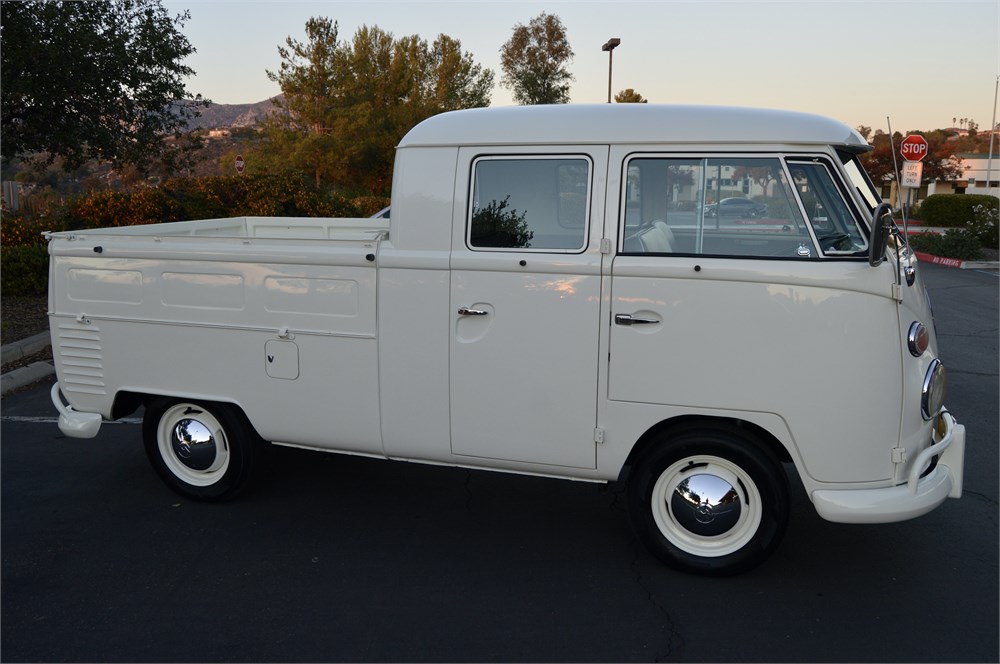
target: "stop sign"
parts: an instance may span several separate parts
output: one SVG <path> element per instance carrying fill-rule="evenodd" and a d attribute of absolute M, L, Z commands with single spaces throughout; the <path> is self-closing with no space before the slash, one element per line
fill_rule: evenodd
<path fill-rule="evenodd" d="M 237 155 L 235 159 L 235 168 L 238 173 L 242 173 L 245 167 L 245 163 L 242 155 Z"/>
<path fill-rule="evenodd" d="M 903 158 L 908 161 L 919 161 L 928 155 L 928 144 L 924 137 L 914 134 L 904 138 L 900 147 L 900 153 Z"/>

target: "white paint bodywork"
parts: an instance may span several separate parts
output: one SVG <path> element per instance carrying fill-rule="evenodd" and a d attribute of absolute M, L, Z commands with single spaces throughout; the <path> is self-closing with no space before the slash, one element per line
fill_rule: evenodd
<path fill-rule="evenodd" d="M 464 111 L 436 116 L 418 126 L 400 142 L 395 165 L 391 219 L 230 219 L 51 234 L 50 296 L 52 336 L 60 389 L 69 405 L 59 404 L 68 435 L 95 436 L 94 412 L 108 419 L 122 394 L 164 395 L 237 404 L 264 438 L 284 444 L 331 451 L 596 481 L 615 480 L 642 436 L 677 417 L 726 419 L 756 428 L 788 456 L 824 518 L 840 521 L 888 521 L 915 516 L 960 493 L 964 428 L 948 417 L 936 439 L 919 412 L 921 382 L 937 348 L 916 359 L 906 351 L 906 332 L 913 319 L 932 324 L 922 286 L 897 286 L 897 273 L 912 257 L 870 268 L 866 260 L 783 261 L 705 256 L 626 255 L 620 251 L 624 163 L 634 153 L 815 153 L 836 162 L 835 148 L 858 151 L 867 144 L 847 126 L 817 116 L 737 109 L 604 105 Z M 473 250 L 467 238 L 471 165 L 482 157 L 576 155 L 589 163 L 585 238 L 581 251 Z M 614 325 L 618 313 L 656 321 L 648 326 Z M 936 468 L 921 479 L 934 440 L 941 457 Z M 463 307 L 485 313 L 472 317 L 458 314 Z"/>

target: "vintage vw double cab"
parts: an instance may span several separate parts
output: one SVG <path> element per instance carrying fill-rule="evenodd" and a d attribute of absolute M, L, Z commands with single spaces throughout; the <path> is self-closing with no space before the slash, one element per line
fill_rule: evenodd
<path fill-rule="evenodd" d="M 144 405 L 143 443 L 155 469 L 172 488 L 189 497 L 212 500 L 231 497 L 252 477 L 271 443 L 336 452 L 598 482 L 626 481 L 631 520 L 638 537 L 667 564 L 697 573 L 733 573 L 758 564 L 777 546 L 789 518 L 788 463 L 823 519 L 869 524 L 909 519 L 961 495 L 965 431 L 944 408 L 944 374 L 920 269 L 856 157 L 870 147 L 853 129 L 832 120 L 798 113 L 727 108 L 639 105 L 567 106 L 464 110 L 432 117 L 411 130 L 398 146 L 389 219 L 242 218 L 51 234 L 50 309 L 58 384 L 52 392 L 63 432 L 95 437 L 103 420 L 123 417 Z"/>

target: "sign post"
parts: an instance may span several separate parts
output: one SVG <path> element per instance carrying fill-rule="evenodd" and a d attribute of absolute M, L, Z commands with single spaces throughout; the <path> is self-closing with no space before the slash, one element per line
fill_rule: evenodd
<path fill-rule="evenodd" d="M 905 137 L 900 146 L 900 154 L 905 159 L 902 170 L 900 186 L 907 189 L 907 202 L 904 208 L 904 233 L 906 232 L 908 212 L 912 204 L 913 189 L 919 189 L 921 184 L 923 165 L 922 160 L 928 155 L 929 147 L 925 138 L 916 134 L 912 134 Z"/>
<path fill-rule="evenodd" d="M 243 174 L 245 167 L 245 162 L 242 155 L 237 155 L 235 159 L 235 168 L 238 174 Z"/>
<path fill-rule="evenodd" d="M 929 151 L 928 143 L 924 137 L 916 134 L 912 134 L 905 137 L 900 146 L 900 154 L 906 160 L 903 165 L 900 186 L 906 188 L 919 188 L 922 177 L 922 161 L 927 155 Z"/>

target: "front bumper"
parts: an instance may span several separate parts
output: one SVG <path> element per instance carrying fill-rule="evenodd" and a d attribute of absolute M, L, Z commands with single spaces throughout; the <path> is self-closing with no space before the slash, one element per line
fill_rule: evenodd
<path fill-rule="evenodd" d="M 961 498 L 964 467 L 965 427 L 957 422 L 948 412 L 941 414 L 945 430 L 936 441 L 919 455 L 913 464 L 906 484 L 876 489 L 822 490 L 812 491 L 811 498 L 819 515 L 829 521 L 845 523 L 882 523 L 900 521 L 915 518 L 933 510 L 948 498 Z M 930 473 L 920 476 L 934 456 L 938 456 L 938 463 Z"/>
<path fill-rule="evenodd" d="M 58 382 L 52 388 L 50 394 L 53 404 L 59 412 L 58 426 L 61 432 L 68 437 L 75 438 L 93 438 L 97 435 L 103 420 L 100 414 L 75 411 L 72 407 L 64 404 L 60 395 L 60 386 Z"/>

